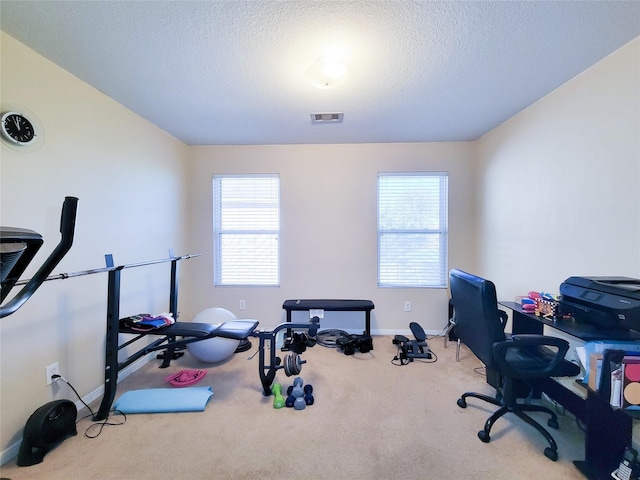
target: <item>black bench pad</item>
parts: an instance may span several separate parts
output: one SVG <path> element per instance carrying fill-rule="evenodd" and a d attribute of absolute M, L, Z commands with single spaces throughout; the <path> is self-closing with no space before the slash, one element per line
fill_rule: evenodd
<path fill-rule="evenodd" d="M 235 320 L 225 322 L 219 325 L 205 323 L 187 322 L 175 322 L 174 324 L 157 329 L 142 332 L 123 327 L 119 328 L 121 333 L 162 335 L 188 337 L 195 337 L 203 339 L 207 338 L 220 337 L 239 340 L 247 338 L 255 329 L 259 322 L 254 320 Z"/>
<path fill-rule="evenodd" d="M 374 305 L 372 301 L 368 300 L 350 300 L 328 299 L 302 299 L 300 300 L 286 300 L 283 304 L 283 309 L 288 310 L 293 310 L 297 311 L 302 310 L 319 309 L 329 311 L 365 311 L 374 309 Z"/>

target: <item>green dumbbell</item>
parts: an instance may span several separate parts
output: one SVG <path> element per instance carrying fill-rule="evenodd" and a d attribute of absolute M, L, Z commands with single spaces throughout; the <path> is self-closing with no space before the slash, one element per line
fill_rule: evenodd
<path fill-rule="evenodd" d="M 272 394 L 276 397 L 274 398 L 273 407 L 276 409 L 283 408 L 285 405 L 285 400 L 282 394 L 282 389 L 281 384 L 277 383 L 276 383 L 271 387 Z"/>

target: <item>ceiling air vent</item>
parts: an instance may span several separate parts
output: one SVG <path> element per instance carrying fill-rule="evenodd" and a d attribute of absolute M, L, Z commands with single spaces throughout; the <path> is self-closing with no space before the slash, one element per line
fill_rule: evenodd
<path fill-rule="evenodd" d="M 311 113 L 311 118 L 312 124 L 331 123 L 343 123 L 343 113 Z"/>

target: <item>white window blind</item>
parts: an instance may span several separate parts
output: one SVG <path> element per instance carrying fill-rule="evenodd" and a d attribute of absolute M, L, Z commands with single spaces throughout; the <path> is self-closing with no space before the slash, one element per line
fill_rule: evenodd
<path fill-rule="evenodd" d="M 378 175 L 378 286 L 383 287 L 446 287 L 447 281 L 448 198 L 448 177 L 445 172 L 434 173 L 399 173 Z"/>
<path fill-rule="evenodd" d="M 214 252 L 214 285 L 279 285 L 279 242 L 280 208 L 279 175 L 220 175 L 213 178 Z"/>

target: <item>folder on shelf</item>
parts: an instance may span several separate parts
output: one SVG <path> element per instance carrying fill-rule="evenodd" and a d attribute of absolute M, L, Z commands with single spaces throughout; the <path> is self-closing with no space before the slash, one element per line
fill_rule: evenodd
<path fill-rule="evenodd" d="M 600 384 L 602 365 L 603 357 L 603 353 L 592 353 L 590 356 L 589 365 L 590 367 L 588 379 L 588 387 L 595 391 L 598 391 Z"/>

